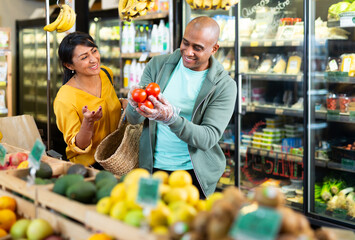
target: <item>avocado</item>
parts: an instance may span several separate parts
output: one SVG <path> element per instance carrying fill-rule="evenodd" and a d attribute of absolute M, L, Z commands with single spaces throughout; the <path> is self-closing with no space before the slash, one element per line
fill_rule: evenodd
<path fill-rule="evenodd" d="M 66 174 L 79 174 L 83 176 L 83 177 L 87 177 L 88 175 L 88 170 L 84 165 L 80 164 L 75 164 L 71 166 L 68 169 Z"/>
<path fill-rule="evenodd" d="M 78 174 L 72 174 L 68 175 L 65 175 L 57 179 L 55 183 L 53 188 L 53 192 L 54 192 L 61 195 L 65 195 L 66 193 L 67 188 L 77 182 L 84 181 L 84 177 L 82 175 Z"/>
<path fill-rule="evenodd" d="M 94 198 L 96 197 L 96 187 L 92 182 L 80 181 L 75 183 L 68 188 L 66 192 L 66 196 L 71 199 L 84 203 L 92 203 Z"/>
<path fill-rule="evenodd" d="M 97 201 L 98 201 L 104 197 L 106 197 L 110 196 L 112 190 L 116 185 L 117 184 L 113 182 L 109 182 L 104 186 L 103 186 L 97 190 L 96 195 L 96 197 Z M 104 180 L 99 181 L 101 182 Z"/>
<path fill-rule="evenodd" d="M 107 178 L 116 179 L 114 175 L 115 174 L 113 174 L 110 172 L 104 170 L 100 171 L 100 172 L 96 174 L 95 179 L 95 184 L 96 184 L 101 180 L 105 178 Z"/>
<path fill-rule="evenodd" d="M 36 186 L 37 185 L 42 185 L 46 184 L 45 180 L 41 178 L 36 177 L 34 182 Z"/>
<path fill-rule="evenodd" d="M 36 172 L 35 176 L 39 178 L 46 179 L 51 178 L 53 173 L 53 171 L 49 164 L 45 163 L 46 162 L 41 162 L 40 165 L 40 167 Z"/>
<path fill-rule="evenodd" d="M 119 181 L 115 178 L 106 178 L 102 179 L 98 182 L 96 183 L 96 187 L 99 189 L 112 183 L 112 184 L 116 185 L 118 182 Z"/>

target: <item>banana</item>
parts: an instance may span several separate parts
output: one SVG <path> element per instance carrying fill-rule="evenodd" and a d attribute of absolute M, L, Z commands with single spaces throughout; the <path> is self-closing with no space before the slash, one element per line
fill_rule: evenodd
<path fill-rule="evenodd" d="M 212 9 L 212 0 L 204 0 L 203 5 L 203 10 L 208 10 Z"/>
<path fill-rule="evenodd" d="M 148 10 L 147 9 L 147 8 L 144 9 L 138 12 L 139 14 L 139 16 L 143 16 L 146 15 Z"/>
<path fill-rule="evenodd" d="M 202 9 L 203 3 L 204 0 L 194 0 L 193 4 L 194 2 L 194 8 L 197 9 Z"/>
<path fill-rule="evenodd" d="M 192 7 L 195 6 L 193 4 L 193 0 L 186 0 L 186 3 Z"/>
<path fill-rule="evenodd" d="M 146 0 L 145 2 L 143 2 L 138 1 L 130 8 L 134 10 L 132 11 L 136 11 L 139 12 L 145 9 L 147 5 L 147 4 Z"/>
<path fill-rule="evenodd" d="M 220 8 L 226 10 L 228 10 L 226 8 L 229 7 L 228 9 L 229 9 L 231 5 L 231 4 L 230 0 L 221 0 L 221 4 Z"/>
<path fill-rule="evenodd" d="M 129 15 L 128 12 L 133 4 L 135 3 L 135 0 L 128 0 L 126 5 L 125 7 L 121 12 L 122 15 L 124 16 Z"/>
<path fill-rule="evenodd" d="M 70 9 L 71 9 L 68 5 L 64 4 L 62 5 L 63 11 L 63 15 L 62 19 L 57 27 L 57 30 L 61 30 L 63 29 L 65 25 L 67 25 L 70 18 Z"/>
<path fill-rule="evenodd" d="M 67 31 L 71 29 L 75 23 L 76 18 L 76 14 L 74 10 L 71 7 L 70 10 L 70 19 L 69 19 L 67 24 L 65 25 L 64 26 L 62 29 L 57 29 L 57 32 L 63 32 Z"/>
<path fill-rule="evenodd" d="M 123 10 L 126 6 L 128 2 L 128 0 L 119 0 L 118 9 L 120 19 L 123 19 L 124 17 L 122 12 Z"/>
<path fill-rule="evenodd" d="M 151 9 L 153 9 L 153 8 L 155 4 L 155 2 L 153 1 L 149 2 L 148 1 L 146 8 L 149 12 Z"/>
<path fill-rule="evenodd" d="M 63 16 L 63 9 L 61 9 L 60 12 L 57 17 L 56 20 L 49 24 L 43 27 L 45 28 L 42 28 L 46 31 L 52 32 L 52 31 L 56 30 L 57 27 L 61 21 Z"/>
<path fill-rule="evenodd" d="M 211 9 L 215 10 L 219 8 L 220 8 L 220 4 L 222 0 L 212 0 L 212 5 Z"/>

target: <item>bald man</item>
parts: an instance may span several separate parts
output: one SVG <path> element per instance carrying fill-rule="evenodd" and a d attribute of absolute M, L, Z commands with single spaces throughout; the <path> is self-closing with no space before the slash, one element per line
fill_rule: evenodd
<path fill-rule="evenodd" d="M 228 74 L 223 67 L 212 55 L 219 49 L 218 40 L 220 29 L 216 21 L 206 16 L 194 18 L 187 26 L 180 47 L 171 54 L 157 56 L 152 58 L 147 65 L 140 81 L 139 86 L 145 86 L 152 82 L 159 83 L 162 93 L 156 98 L 150 95 L 149 99 L 154 105 L 154 110 L 144 106 L 139 108 L 132 98 L 130 93 L 137 87 L 132 87 L 128 96 L 129 105 L 126 113 L 128 121 L 132 124 L 138 124 L 146 119 L 140 141 L 139 154 L 139 166 L 153 172 L 160 170 L 170 173 L 177 170 L 187 170 L 192 177 L 193 183 L 199 190 L 202 199 L 214 192 L 218 181 L 225 169 L 226 161 L 224 154 L 218 143 L 229 122 L 234 110 L 237 91 L 236 83 Z"/>

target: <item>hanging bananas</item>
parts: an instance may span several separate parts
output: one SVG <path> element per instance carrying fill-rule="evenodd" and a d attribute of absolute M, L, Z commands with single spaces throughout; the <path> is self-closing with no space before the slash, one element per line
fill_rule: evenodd
<path fill-rule="evenodd" d="M 118 8 L 120 19 L 127 21 L 129 21 L 132 19 L 137 17 L 146 15 L 148 11 L 152 9 L 154 6 L 154 0 L 119 0 Z"/>
<path fill-rule="evenodd" d="M 45 28 L 42 28 L 46 31 L 52 32 L 56 30 L 58 32 L 63 32 L 67 31 L 71 29 L 75 23 L 76 19 L 76 14 L 74 10 L 68 5 L 67 4 L 63 4 L 57 17 L 56 20 L 49 24 L 43 27 Z"/>
<path fill-rule="evenodd" d="M 192 9 L 210 10 L 214 10 L 219 9 L 228 10 L 233 6 L 239 2 L 239 0 L 185 0 Z"/>

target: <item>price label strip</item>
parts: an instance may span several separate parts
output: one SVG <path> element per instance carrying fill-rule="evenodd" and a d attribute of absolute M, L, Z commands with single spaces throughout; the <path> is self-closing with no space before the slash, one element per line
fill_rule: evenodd
<path fill-rule="evenodd" d="M 38 139 L 36 139 L 35 143 L 29 155 L 29 158 L 28 158 L 31 168 L 35 168 L 37 171 L 40 167 L 40 161 L 45 151 L 45 145 Z"/>
<path fill-rule="evenodd" d="M 3 146 L 3 145 L 0 144 L 0 165 L 3 166 L 5 165 L 5 162 L 6 150 Z"/>
<path fill-rule="evenodd" d="M 157 205 L 158 201 L 160 197 L 159 192 L 159 187 L 161 182 L 160 179 L 148 178 L 141 178 L 139 181 L 138 192 L 136 201 L 139 205 L 150 208 L 155 208 Z"/>
<path fill-rule="evenodd" d="M 258 206 L 256 203 L 243 207 L 238 214 L 236 220 L 233 224 L 230 233 L 231 237 L 236 240 L 257 240 L 261 239 L 266 240 L 272 240 L 276 239 L 280 226 L 282 217 L 277 211 L 270 208 Z"/>

